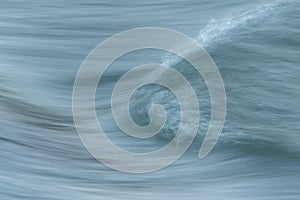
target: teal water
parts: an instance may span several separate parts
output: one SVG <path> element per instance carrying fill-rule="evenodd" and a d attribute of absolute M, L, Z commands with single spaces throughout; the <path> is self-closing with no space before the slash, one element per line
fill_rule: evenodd
<path fill-rule="evenodd" d="M 0 199 L 177 199 L 300 199 L 300 173 L 300 104 L 300 2 L 296 0 L 268 1 L 253 1 L 247 2 L 239 0 L 221 1 L 197 1 L 193 0 L 183 1 L 98 1 L 94 0 L 82 1 L 42 1 L 2 0 L 0 10 L 0 184 Z M 169 28 L 182 32 L 198 41 L 212 57 L 219 68 L 223 78 L 227 94 L 227 115 L 224 129 L 217 145 L 208 157 L 202 160 L 198 159 L 197 154 L 210 118 L 209 96 L 204 83 L 186 62 L 160 51 L 142 51 L 126 55 L 115 62 L 105 74 L 96 96 L 98 118 L 113 141 L 120 146 L 131 151 L 146 152 L 159 148 L 172 139 L 177 129 L 179 108 L 174 96 L 160 87 L 150 86 L 142 88 L 133 98 L 131 110 L 132 118 L 139 124 L 144 125 L 148 123 L 147 106 L 153 103 L 162 103 L 170 114 L 167 123 L 158 136 L 146 141 L 135 140 L 120 132 L 113 120 L 109 108 L 111 91 L 119 77 L 132 67 L 142 63 L 153 62 L 169 64 L 183 74 L 197 88 L 201 113 L 201 125 L 194 143 L 185 155 L 170 166 L 157 172 L 136 175 L 119 172 L 106 167 L 94 159 L 86 150 L 80 141 L 75 129 L 72 114 L 72 89 L 77 70 L 85 57 L 97 44 L 112 35 L 129 29 L 145 26 L 153 26 Z"/>

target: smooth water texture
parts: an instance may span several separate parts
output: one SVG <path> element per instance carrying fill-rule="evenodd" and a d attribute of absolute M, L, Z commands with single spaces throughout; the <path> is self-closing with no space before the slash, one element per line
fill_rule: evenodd
<path fill-rule="evenodd" d="M 266 1 L 219 0 L 185 1 L 158 0 L 148 1 L 98 1 L 94 0 L 64 1 L 2 0 L 0 10 L 0 179 L 0 199 L 6 200 L 19 199 L 137 199 L 259 199 L 300 199 L 300 104 L 300 2 L 296 0 Z M 136 152 L 147 152 L 160 148 L 172 139 L 177 129 L 180 116 L 180 109 L 174 94 L 162 87 L 152 85 L 144 86 L 134 94 L 130 106 L 132 118 L 137 124 L 146 125 L 150 122 L 147 112 L 151 104 L 158 103 L 164 105 L 168 113 L 167 123 L 158 135 L 146 141 L 132 138 L 120 132 L 112 118 L 110 107 L 110 96 L 115 83 L 125 72 L 137 65 L 152 62 L 168 64 L 183 74 L 191 83 L 198 95 L 201 113 L 200 126 L 197 137 L 188 152 L 171 166 L 153 173 L 143 174 L 129 174 L 116 171 L 101 164 L 89 154 L 80 141 L 74 126 L 72 114 L 72 89 L 76 73 L 82 61 L 97 44 L 112 35 L 129 29 L 147 26 L 164 27 L 180 31 L 197 40 L 209 53 L 219 68 L 223 78 L 227 94 L 227 113 L 225 125 L 221 138 L 215 148 L 205 159 L 199 160 L 197 154 L 210 118 L 210 101 L 206 86 L 202 79 L 195 74 L 193 68 L 183 60 L 164 52 L 152 50 L 133 52 L 122 57 L 112 64 L 101 81 L 96 95 L 96 107 L 99 120 L 114 143 L 128 150 Z"/>

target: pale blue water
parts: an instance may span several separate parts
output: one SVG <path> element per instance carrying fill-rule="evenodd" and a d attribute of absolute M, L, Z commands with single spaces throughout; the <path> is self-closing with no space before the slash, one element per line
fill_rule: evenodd
<path fill-rule="evenodd" d="M 0 175 L 0 199 L 174 199 L 276 199 L 283 200 L 300 198 L 300 104 L 300 2 L 296 0 L 268 1 L 252 1 L 248 2 L 239 0 L 221 1 L 173 1 L 169 0 L 139 1 L 69 1 L 48 0 L 42 1 L 2 0 L 0 10 Z M 154 173 L 134 175 L 118 172 L 106 167 L 97 161 L 89 154 L 81 143 L 74 127 L 71 109 L 72 88 L 76 73 L 82 61 L 97 44 L 113 34 L 133 28 L 146 26 L 155 26 L 176 29 L 198 40 L 210 54 L 218 66 L 223 77 L 227 93 L 228 109 L 224 130 L 218 144 L 208 157 L 199 161 L 197 155 L 207 124 L 210 108 L 208 94 L 204 83 L 196 83 L 202 113 L 201 124 L 197 138 L 188 152 L 171 166 Z M 108 113 L 109 96 L 116 80 L 131 67 L 151 61 L 170 64 L 191 80 L 199 80 L 185 61 L 173 62 L 173 58 L 160 51 L 143 51 L 124 56 L 111 66 L 103 80 L 103 86 L 97 93 L 97 109 L 99 118 L 115 143 L 132 151 L 149 151 L 161 147 L 172 138 L 177 126 L 179 108 L 175 101 L 167 101 L 161 97 L 163 87 L 146 87 L 138 93 L 132 104 L 132 118 L 139 124 L 147 124 L 149 119 L 146 114 L 147 106 L 153 101 L 163 103 L 171 114 L 165 127 L 158 136 L 146 142 L 130 138 L 119 131 Z M 153 95 L 153 99 L 147 98 Z"/>

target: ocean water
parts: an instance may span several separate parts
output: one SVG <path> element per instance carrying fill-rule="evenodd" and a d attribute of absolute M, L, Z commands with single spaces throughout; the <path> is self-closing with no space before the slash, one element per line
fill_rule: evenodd
<path fill-rule="evenodd" d="M 300 198 L 300 43 L 300 0 L 252 1 L 233 0 L 225 1 L 218 0 L 184 1 L 159 0 L 147 1 L 101 1 L 91 0 L 67 1 L 2 0 L 0 10 L 0 169 L 0 199 L 51 199 L 55 200 L 76 199 L 216 199 L 263 199 L 296 200 Z M 115 124 L 110 111 L 110 96 L 115 83 L 126 71 L 139 64 L 153 62 L 168 64 L 184 75 L 196 89 L 201 111 L 200 127 L 195 141 L 186 153 L 173 164 L 159 171 L 143 174 L 131 174 L 117 171 L 107 167 L 99 162 L 90 155 L 81 142 L 74 126 L 72 111 L 72 91 L 77 70 L 88 53 L 99 43 L 112 35 L 129 29 L 146 26 L 170 28 L 182 32 L 198 41 L 208 52 L 219 68 L 225 85 L 227 98 L 227 112 L 225 124 L 221 137 L 212 152 L 204 159 L 199 160 L 197 154 L 210 119 L 210 101 L 207 89 L 203 80 L 196 76 L 191 66 L 184 61 L 165 52 L 152 50 L 143 50 L 125 55 L 112 64 L 102 78 L 96 94 L 96 107 L 98 118 L 114 143 L 128 150 L 136 152 L 148 152 L 162 147 L 172 139 L 178 127 L 180 109 L 174 95 L 164 88 L 156 86 L 145 86 L 135 93 L 130 107 L 132 118 L 137 124 L 144 125 L 150 122 L 146 111 L 152 103 L 160 103 L 165 106 L 168 116 L 165 126 L 157 136 L 145 141 L 131 138 L 121 132 Z"/>

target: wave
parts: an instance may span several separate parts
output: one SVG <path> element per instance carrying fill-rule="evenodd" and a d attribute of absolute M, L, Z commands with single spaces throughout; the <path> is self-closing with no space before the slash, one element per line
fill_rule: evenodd
<path fill-rule="evenodd" d="M 235 39 L 240 34 L 233 34 L 242 30 L 250 35 L 254 26 L 258 25 L 265 19 L 278 12 L 283 12 L 285 8 L 291 1 L 276 1 L 274 2 L 258 6 L 254 9 L 236 13 L 222 19 L 212 19 L 200 32 L 196 39 L 200 44 L 209 49 L 214 48 L 224 43 L 229 43 L 231 39 Z M 47 129 L 64 130 L 73 128 L 73 121 L 70 109 L 60 111 L 60 106 L 53 107 L 36 105 L 27 101 L 18 94 L 13 93 L 11 89 L 2 87 L 0 97 L 0 102 L 8 112 L 23 116 L 21 117 L 15 117 L 25 123 Z M 171 140 L 176 132 L 180 119 L 180 109 L 177 101 L 171 93 L 163 88 L 146 87 L 138 91 L 132 101 L 133 108 L 132 113 L 134 120 L 143 125 L 149 123 L 149 119 L 147 115 L 147 110 L 153 103 L 162 103 L 171 115 L 158 137 L 163 140 Z M 246 146 L 254 144 L 260 141 L 267 141 L 275 145 L 276 141 L 267 135 L 256 136 L 254 137 L 246 133 L 237 133 L 233 135 L 226 133 L 221 142 L 226 146 L 236 144 L 247 144 Z M 202 141 L 204 132 L 207 129 L 210 116 L 208 113 L 210 108 L 208 99 L 207 98 L 201 111 L 202 120 L 200 130 L 197 136 L 197 141 Z M 163 64 L 179 68 L 187 63 L 181 63 L 182 60 L 176 56 L 169 54 L 165 54 L 162 59 Z M 204 96 L 209 98 L 205 87 L 202 85 L 196 89 L 199 91 L 198 96 Z M 183 74 L 192 81 L 199 80 L 192 77 L 192 71 L 188 69 Z M 1 74 L 3 82 L 2 86 L 6 85 L 6 77 Z M 184 47 L 185 51 L 192 51 L 192 47 Z M 66 81 L 59 84 L 70 84 L 70 78 Z M 165 74 L 151 74 L 156 77 L 162 76 Z M 103 109 L 102 106 L 96 109 Z M 231 143 L 232 140 L 238 143 Z M 290 144 L 288 140 L 286 146 Z M 283 145 L 278 143 L 279 146 Z"/>

